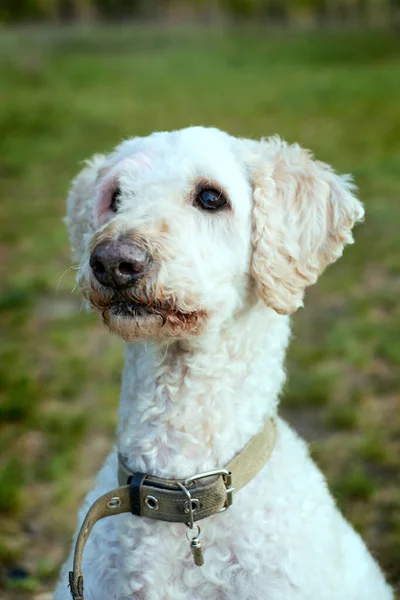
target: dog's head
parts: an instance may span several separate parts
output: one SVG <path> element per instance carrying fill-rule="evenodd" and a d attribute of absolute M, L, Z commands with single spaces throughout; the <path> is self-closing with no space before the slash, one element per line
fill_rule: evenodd
<path fill-rule="evenodd" d="M 351 228 L 363 215 L 362 205 L 352 195 L 352 185 L 347 177 L 339 177 L 325 164 L 316 161 L 297 145 L 290 146 L 276 138 L 259 142 L 237 139 L 217 130 L 195 127 L 169 133 L 158 133 L 124 142 L 109 156 L 95 156 L 74 181 L 68 202 L 68 223 L 74 256 L 80 261 L 78 280 L 83 294 L 102 315 L 108 326 L 127 340 L 156 335 L 182 337 L 197 335 L 210 328 L 217 328 L 260 299 L 278 313 L 289 314 L 301 305 L 305 288 L 313 283 L 326 266 L 341 255 L 344 245 L 352 241 Z"/>

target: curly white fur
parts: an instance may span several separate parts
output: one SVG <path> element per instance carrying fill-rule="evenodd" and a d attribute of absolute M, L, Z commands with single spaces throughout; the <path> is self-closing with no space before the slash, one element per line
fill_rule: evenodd
<path fill-rule="evenodd" d="M 314 161 L 306 151 L 273 138 L 259 142 L 236 139 L 216 129 L 194 128 L 125 141 L 111 155 L 94 157 L 77 177 L 69 197 L 67 218 L 74 255 L 81 263 L 79 282 L 86 297 L 103 311 L 112 298 L 94 279 L 89 266 L 89 254 L 97 240 L 125 235 L 137 235 L 156 258 L 157 268 L 139 293 L 148 300 L 173 308 L 176 318 L 131 321 L 106 313 L 107 325 L 127 340 L 116 448 L 110 454 L 80 512 L 80 523 L 93 500 L 117 486 L 117 447 L 126 457 L 131 469 L 171 478 L 182 477 L 224 466 L 260 428 L 266 415 L 276 416 L 279 393 L 284 381 L 284 357 L 289 335 L 289 313 L 301 305 L 305 288 L 314 282 L 325 266 L 340 256 L 344 245 L 352 241 L 351 228 L 364 215 L 348 178 L 336 176 L 329 166 Z M 254 600 L 392 600 L 393 594 L 361 539 L 338 512 L 323 477 L 310 458 L 305 443 L 279 418 L 278 439 L 272 456 L 260 474 L 237 495 L 230 510 L 201 522 L 206 564 L 200 569 L 193 564 L 185 537 L 185 526 L 143 519 L 128 515 L 108 518 L 96 525 L 84 552 L 85 600 Z M 202 213 L 193 203 L 193 190 L 199 180 L 212 182 L 228 196 L 232 208 L 215 214 Z M 67 572 L 71 567 L 71 556 L 64 567 L 54 600 L 68 599 Z M 117 215 L 110 213 L 110 194 L 117 184 L 121 190 L 121 203 Z"/>

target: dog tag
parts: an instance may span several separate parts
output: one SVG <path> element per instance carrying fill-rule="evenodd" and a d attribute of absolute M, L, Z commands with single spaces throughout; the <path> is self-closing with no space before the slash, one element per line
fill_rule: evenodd
<path fill-rule="evenodd" d="M 204 563 L 203 553 L 202 548 L 202 544 L 197 537 L 191 540 L 190 544 L 190 548 L 193 556 L 194 562 L 196 566 L 202 566 Z"/>

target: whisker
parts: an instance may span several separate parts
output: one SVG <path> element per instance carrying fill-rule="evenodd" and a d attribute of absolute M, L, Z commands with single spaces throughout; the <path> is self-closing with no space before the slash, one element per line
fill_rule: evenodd
<path fill-rule="evenodd" d="M 75 292 L 78 287 L 79 283 L 78 285 L 78 282 L 76 282 L 71 291 L 71 294 Z"/>
<path fill-rule="evenodd" d="M 62 274 L 59 279 L 56 288 L 56 290 L 58 293 L 60 284 L 63 278 L 69 271 L 73 270 L 77 270 L 79 269 L 79 265 L 72 265 L 72 266 L 66 269 Z"/>
<path fill-rule="evenodd" d="M 169 343 L 167 343 L 165 352 L 163 357 L 161 361 L 158 366 L 161 366 L 163 363 L 167 355 L 169 347 Z"/>
<path fill-rule="evenodd" d="M 90 288 L 87 286 L 85 286 L 79 287 L 78 286 L 79 284 L 77 283 L 74 287 L 72 291 L 74 291 L 76 290 L 77 286 L 79 290 L 80 293 L 84 294 L 85 292 L 89 292 Z"/>

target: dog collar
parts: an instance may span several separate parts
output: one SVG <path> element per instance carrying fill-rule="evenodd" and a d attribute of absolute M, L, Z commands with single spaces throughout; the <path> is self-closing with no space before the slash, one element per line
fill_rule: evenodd
<path fill-rule="evenodd" d="M 98 498 L 88 511 L 79 532 L 74 551 L 73 570 L 69 574 L 69 584 L 73 600 L 84 600 L 83 591 L 83 577 L 81 569 L 83 551 L 91 530 L 97 521 L 109 516 L 126 513 L 158 520 L 186 524 L 193 533 L 195 529 L 194 523 L 209 516 L 225 511 L 232 504 L 233 492 L 238 492 L 257 475 L 271 456 L 277 436 L 277 428 L 275 419 L 267 418 L 262 430 L 250 440 L 225 468 L 196 474 L 184 479 L 166 479 L 139 472 L 133 472 L 128 468 L 122 455 L 118 454 L 118 481 L 120 486 Z M 201 566 L 203 562 L 201 544 L 199 540 L 200 529 L 196 524 L 197 530 L 189 540 L 195 564 Z M 212 482 L 204 485 L 196 486 L 198 480 L 214 477 Z"/>

